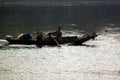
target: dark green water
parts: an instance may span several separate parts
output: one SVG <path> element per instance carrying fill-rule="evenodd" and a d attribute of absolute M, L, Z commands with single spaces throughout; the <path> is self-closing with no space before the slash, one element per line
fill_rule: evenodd
<path fill-rule="evenodd" d="M 0 38 L 5 38 L 3 37 L 7 34 L 15 35 L 19 33 L 30 32 L 38 30 L 44 31 L 55 30 L 59 24 L 60 25 L 61 25 L 64 31 L 65 30 L 83 30 L 87 32 L 94 31 L 98 30 L 105 27 L 119 27 L 120 15 L 120 6 L 118 5 L 88 5 L 90 6 L 85 5 L 82 5 L 78 6 L 18 6 L 0 7 Z"/>

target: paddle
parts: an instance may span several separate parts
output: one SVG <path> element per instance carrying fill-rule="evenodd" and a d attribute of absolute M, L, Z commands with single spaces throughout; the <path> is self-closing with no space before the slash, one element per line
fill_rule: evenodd
<path fill-rule="evenodd" d="M 54 35 L 51 35 L 51 38 L 54 40 L 58 47 L 62 47 L 61 46 L 57 40 L 52 36 Z"/>

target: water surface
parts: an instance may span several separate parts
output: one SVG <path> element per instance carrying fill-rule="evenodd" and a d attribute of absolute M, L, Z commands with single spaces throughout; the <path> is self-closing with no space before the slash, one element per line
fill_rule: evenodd
<path fill-rule="evenodd" d="M 0 79 L 3 80 L 50 80 L 120 80 L 120 37 L 119 28 L 117 29 L 109 28 L 111 29 L 104 30 L 101 31 L 101 35 L 98 36 L 95 40 L 91 40 L 83 44 L 85 45 L 81 46 L 74 46 L 62 45 L 62 47 L 55 47 L 45 46 L 41 48 L 38 48 L 34 45 L 29 46 L 19 45 L 12 45 L 5 47 L 0 48 Z"/>

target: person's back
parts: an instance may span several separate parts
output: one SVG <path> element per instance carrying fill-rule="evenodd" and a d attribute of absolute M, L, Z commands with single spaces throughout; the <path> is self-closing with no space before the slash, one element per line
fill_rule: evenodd
<path fill-rule="evenodd" d="M 44 39 L 43 33 L 38 31 L 37 34 L 36 40 L 39 41 L 45 40 Z"/>

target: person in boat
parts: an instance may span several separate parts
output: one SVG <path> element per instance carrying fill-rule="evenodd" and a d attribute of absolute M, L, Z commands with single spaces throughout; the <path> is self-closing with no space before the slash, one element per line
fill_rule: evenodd
<path fill-rule="evenodd" d="M 60 39 L 62 36 L 62 28 L 59 26 L 57 31 L 50 33 L 47 34 L 51 37 L 57 38 L 55 39 Z"/>
<path fill-rule="evenodd" d="M 43 33 L 38 31 L 37 33 L 36 40 L 37 41 L 43 41 L 44 39 Z"/>
<path fill-rule="evenodd" d="M 32 38 L 32 36 L 30 34 L 26 33 L 24 34 L 19 34 L 17 37 L 18 40 L 31 40 Z"/>

